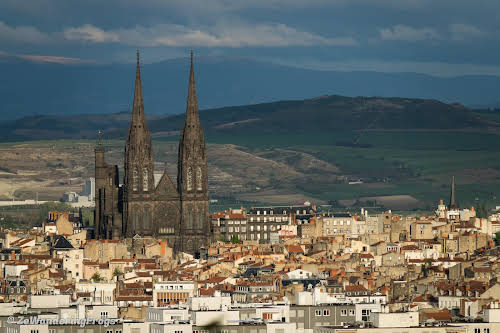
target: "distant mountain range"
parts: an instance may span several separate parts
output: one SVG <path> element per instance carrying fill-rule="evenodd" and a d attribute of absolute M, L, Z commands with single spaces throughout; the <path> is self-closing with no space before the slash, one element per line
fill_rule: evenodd
<path fill-rule="evenodd" d="M 235 137 L 241 134 L 251 137 L 252 135 L 299 134 L 335 133 L 340 132 L 372 130 L 417 129 L 437 130 L 476 129 L 498 128 L 498 123 L 494 117 L 479 117 L 479 110 L 472 110 L 460 104 L 448 104 L 433 100 L 423 99 L 363 97 L 347 97 L 334 95 L 296 101 L 285 101 L 203 110 L 199 113 L 206 133 L 210 136 L 219 135 L 230 135 Z M 50 116 L 29 116 L 16 120 L 7 121 L 0 123 L 0 141 L 20 141 L 27 140 L 96 138 L 98 130 L 104 130 L 106 139 L 125 138 L 131 113 L 122 112 L 111 114 L 58 115 Z M 182 113 L 168 116 L 149 115 L 149 127 L 154 137 L 162 137 L 177 136 L 186 116 Z M 356 144 L 356 138 L 348 137 L 349 144 Z M 497 111 L 482 111 L 493 113 Z"/>
<path fill-rule="evenodd" d="M 245 105 L 280 100 L 303 99 L 320 95 L 373 96 L 387 97 L 398 96 L 440 100 L 447 103 L 458 102 L 470 107 L 488 107 L 500 105 L 498 90 L 500 86 L 500 76 L 466 76 L 450 78 L 441 78 L 412 73 L 342 72 L 308 70 L 254 61 L 242 58 L 216 57 L 199 57 L 195 63 L 199 103 L 202 109 L 217 108 L 234 105 Z M 36 115 L 112 114 L 128 110 L 133 97 L 135 65 L 114 64 L 100 65 L 92 64 L 70 65 L 36 63 L 0 56 L 0 120 L 9 120 Z M 153 115 L 169 115 L 183 113 L 185 106 L 188 75 L 188 59 L 175 59 L 143 66 L 142 73 L 146 113 Z"/>

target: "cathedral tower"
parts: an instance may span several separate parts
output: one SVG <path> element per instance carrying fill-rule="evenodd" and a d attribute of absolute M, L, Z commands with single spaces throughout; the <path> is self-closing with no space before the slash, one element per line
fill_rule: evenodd
<path fill-rule="evenodd" d="M 99 132 L 99 140 L 95 150 L 95 213 L 94 217 L 95 225 L 95 237 L 104 239 L 121 237 L 122 231 L 122 215 L 119 208 L 120 195 L 119 182 L 119 174 L 117 165 L 110 165 L 106 163 L 104 158 L 105 152 Z"/>
<path fill-rule="evenodd" d="M 151 136 L 146 121 L 145 116 L 140 73 L 139 53 L 137 51 L 137 63 L 133 105 L 132 116 L 125 148 L 124 167 L 123 205 L 124 215 L 124 232 L 126 236 L 130 237 L 136 234 L 145 235 L 152 235 L 154 231 L 152 220 L 152 204 L 151 200 L 154 190 L 153 158 Z"/>
<path fill-rule="evenodd" d="M 181 204 L 181 219 L 180 232 L 182 248 L 183 252 L 195 253 L 199 251 L 199 247 L 207 245 L 210 240 L 210 228 L 208 214 L 208 182 L 206 148 L 204 134 L 199 118 L 195 84 L 193 61 L 193 55 L 191 51 L 191 59 L 186 112 L 186 120 L 183 128 L 181 134 L 179 146 L 178 165 L 178 177 L 177 175 L 178 188 Z"/>

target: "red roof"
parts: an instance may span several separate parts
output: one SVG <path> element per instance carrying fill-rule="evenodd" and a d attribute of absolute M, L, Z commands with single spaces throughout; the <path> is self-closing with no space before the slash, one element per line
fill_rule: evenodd
<path fill-rule="evenodd" d="M 364 286 L 360 285 L 348 285 L 346 286 L 345 287 L 345 291 L 349 292 L 358 291 L 367 291 L 367 290 Z"/>

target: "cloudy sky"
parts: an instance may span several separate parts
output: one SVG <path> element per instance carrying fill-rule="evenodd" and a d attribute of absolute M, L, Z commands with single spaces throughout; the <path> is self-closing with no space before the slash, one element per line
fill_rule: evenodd
<path fill-rule="evenodd" d="M 0 55 L 18 56 L 29 60 L 65 63 L 86 62 L 94 63 L 133 62 L 137 47 L 142 51 L 144 63 L 186 56 L 190 49 L 203 56 L 230 56 L 245 57 L 306 68 L 330 70 L 372 70 L 386 72 L 415 72 L 444 76 L 454 76 L 466 74 L 485 74 L 500 75 L 500 1 L 496 0 L 248 0 L 0 0 Z"/>

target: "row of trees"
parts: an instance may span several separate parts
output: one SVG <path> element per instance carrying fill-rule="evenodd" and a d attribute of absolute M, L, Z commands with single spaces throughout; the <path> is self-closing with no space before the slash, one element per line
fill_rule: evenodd
<path fill-rule="evenodd" d="M 93 274 L 91 278 L 91 281 L 98 283 L 99 282 L 103 282 L 105 279 L 97 272 Z M 113 277 L 115 277 L 118 279 L 119 276 L 123 275 L 123 273 L 119 268 L 115 268 L 114 272 L 113 273 Z"/>
<path fill-rule="evenodd" d="M 227 243 L 237 244 L 241 244 L 243 242 L 239 239 L 238 235 L 233 235 L 229 241 L 227 240 L 226 239 L 224 235 L 222 235 L 219 240 L 222 242 Z"/>

